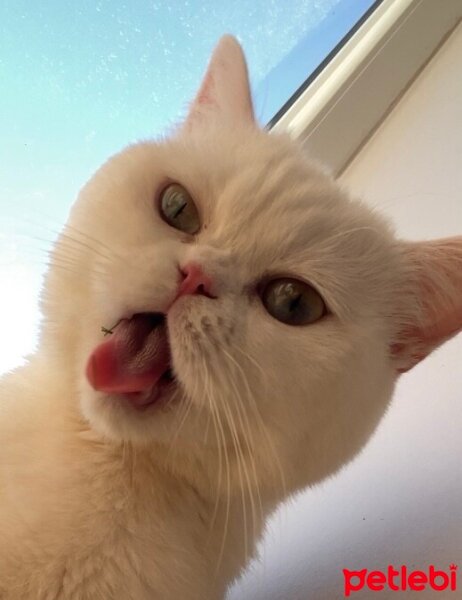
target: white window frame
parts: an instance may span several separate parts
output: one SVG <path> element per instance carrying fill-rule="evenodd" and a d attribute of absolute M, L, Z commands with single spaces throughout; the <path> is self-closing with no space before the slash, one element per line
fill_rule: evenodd
<path fill-rule="evenodd" d="M 410 84 L 448 36 L 462 19 L 462 0 L 384 0 L 352 36 L 316 78 L 273 126 L 274 131 L 287 130 L 292 136 L 302 139 L 312 156 L 328 165 L 335 176 L 339 176 Z"/>

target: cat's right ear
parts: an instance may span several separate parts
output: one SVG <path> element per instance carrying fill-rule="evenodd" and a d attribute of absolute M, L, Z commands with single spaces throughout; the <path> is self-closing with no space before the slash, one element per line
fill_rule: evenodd
<path fill-rule="evenodd" d="M 451 337 L 462 331 L 462 236 L 425 242 L 416 242 L 402 243 L 403 257 L 407 266 L 407 277 L 402 286 L 402 298 L 404 305 L 400 313 L 401 326 L 390 349 L 397 372 L 406 372 L 440 345 Z"/>
<path fill-rule="evenodd" d="M 255 126 L 255 120 L 253 110 L 247 67 L 243 51 L 236 38 L 230 35 L 224 35 L 220 40 L 213 53 L 199 91 L 190 108 L 184 127 L 187 129 L 202 126 L 211 121 L 216 121 L 222 124 L 227 123 L 232 126 L 243 126 L 248 125 Z"/>

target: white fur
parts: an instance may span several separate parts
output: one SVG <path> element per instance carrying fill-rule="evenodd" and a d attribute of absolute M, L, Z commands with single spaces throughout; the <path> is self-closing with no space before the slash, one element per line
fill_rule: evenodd
<path fill-rule="evenodd" d="M 350 199 L 328 176 L 308 162 L 301 147 L 284 136 L 269 135 L 251 123 L 245 66 L 236 41 L 224 38 L 206 77 L 218 86 L 231 55 L 234 75 L 244 91 L 234 97 L 206 88 L 207 107 L 197 98 L 186 125 L 168 140 L 136 144 L 109 160 L 83 189 L 55 249 L 43 292 L 42 306 L 44 319 L 39 348 L 28 364 L 0 381 L 0 597 L 4 600 L 123 600 L 219 600 L 253 553 L 268 513 L 287 495 L 334 473 L 363 447 L 386 410 L 399 369 L 409 368 L 416 360 L 461 327 L 461 239 L 437 246 L 439 255 L 396 240 L 386 222 L 363 205 Z M 83 374 L 88 356 L 101 340 L 101 325 L 110 326 L 121 316 L 143 311 L 165 312 L 177 292 L 178 265 L 190 259 L 200 262 L 213 281 L 216 299 L 189 295 L 174 303 L 167 316 L 174 367 L 185 396 L 162 410 L 133 411 L 124 402 L 94 391 Z M 288 327 L 267 314 L 255 290 L 259 281 L 269 274 L 294 276 L 310 282 L 323 295 L 331 314 L 308 327 Z M 166 181 L 178 181 L 189 190 L 199 209 L 204 227 L 193 240 L 162 222 L 154 198 Z M 422 287 L 433 290 L 434 303 L 420 302 Z M 419 332 L 432 326 L 435 334 L 427 345 Z M 436 326 L 435 314 L 452 326 Z M 412 329 L 414 347 L 406 342 Z"/>

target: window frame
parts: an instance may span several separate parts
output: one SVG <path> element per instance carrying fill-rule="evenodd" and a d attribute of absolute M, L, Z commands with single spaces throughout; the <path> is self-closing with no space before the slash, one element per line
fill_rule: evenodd
<path fill-rule="evenodd" d="M 312 156 L 329 166 L 334 176 L 339 176 L 441 45 L 462 19 L 462 3 L 458 0 L 445 0 L 444 4 L 433 0 L 383 0 L 378 6 L 374 6 L 366 18 L 314 79 L 308 78 L 308 85 L 301 94 L 295 94 L 292 102 L 275 122 L 270 123 L 270 128 L 275 131 L 287 131 L 294 137 L 302 140 Z"/>

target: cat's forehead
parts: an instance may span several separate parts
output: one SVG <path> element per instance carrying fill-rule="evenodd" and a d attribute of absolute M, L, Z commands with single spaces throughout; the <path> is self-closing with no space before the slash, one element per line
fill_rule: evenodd
<path fill-rule="evenodd" d="M 204 226 L 203 238 L 222 247 L 243 253 L 251 253 L 255 260 L 260 255 L 267 258 L 277 254 L 278 260 L 294 260 L 296 256 L 333 235 L 353 227 L 352 221 L 360 220 L 356 210 L 349 208 L 349 202 L 329 176 L 313 165 L 299 145 L 294 143 L 285 136 L 270 135 L 265 132 L 255 132 L 244 137 L 230 136 L 183 146 L 182 152 L 189 153 L 189 158 L 178 164 L 177 176 L 195 198 L 202 214 Z"/>
<path fill-rule="evenodd" d="M 328 215 L 334 205 L 341 204 L 338 189 L 324 172 L 313 166 L 299 145 L 295 144 L 285 136 L 275 136 L 256 131 L 244 136 L 229 135 L 190 141 L 172 148 L 172 158 L 177 159 L 170 176 L 186 186 L 195 199 L 203 216 L 204 224 L 211 233 L 225 237 L 234 237 L 251 229 L 261 227 L 264 222 L 265 229 L 277 224 L 279 231 L 285 230 L 293 235 L 297 230 L 312 225 L 315 215 L 319 218 L 322 213 Z"/>

